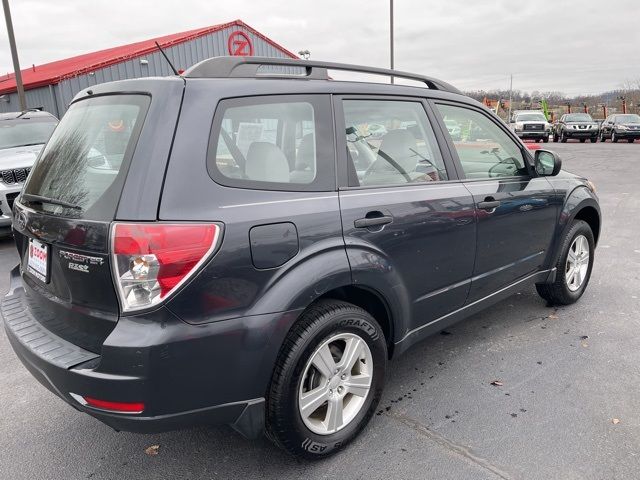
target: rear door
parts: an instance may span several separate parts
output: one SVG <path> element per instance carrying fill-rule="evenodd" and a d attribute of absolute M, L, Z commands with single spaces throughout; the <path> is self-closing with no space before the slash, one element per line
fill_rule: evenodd
<path fill-rule="evenodd" d="M 89 97 L 72 104 L 36 163 L 15 206 L 15 234 L 27 302 L 39 321 L 51 332 L 85 349 L 98 353 L 104 340 L 115 326 L 120 311 L 110 270 L 109 249 L 110 224 L 114 219 L 123 186 L 151 100 L 149 95 L 118 95 L 114 94 Z"/>
<path fill-rule="evenodd" d="M 475 235 L 473 199 L 462 183 L 457 180 L 449 157 L 442 152 L 425 104 L 420 99 L 393 97 L 349 96 L 335 99 L 340 195 L 343 230 L 354 283 L 374 287 L 380 279 L 394 285 L 395 293 L 410 306 L 411 317 L 400 336 L 413 329 L 418 328 L 462 306 L 467 296 L 474 261 Z"/>
<path fill-rule="evenodd" d="M 476 259 L 469 302 L 482 298 L 541 269 L 545 263 L 551 244 L 562 200 L 556 194 L 546 178 L 537 176 L 528 163 L 528 158 L 521 143 L 513 139 L 497 121 L 481 109 L 461 104 L 437 102 L 435 108 L 443 122 L 454 120 L 464 126 L 462 138 L 458 140 L 449 140 L 465 185 L 472 194 L 475 202 L 477 221 L 477 242 Z"/>

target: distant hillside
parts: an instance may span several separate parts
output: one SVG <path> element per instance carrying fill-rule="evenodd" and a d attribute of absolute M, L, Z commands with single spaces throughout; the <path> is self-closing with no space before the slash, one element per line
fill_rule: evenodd
<path fill-rule="evenodd" d="M 528 92 L 517 90 L 512 91 L 513 104 L 511 109 L 519 109 L 538 108 L 540 99 L 546 99 L 552 111 L 559 114 L 567 110 L 567 104 L 571 105 L 572 111 L 582 111 L 586 103 L 589 112 L 596 118 L 601 118 L 603 114 L 603 105 L 607 106 L 607 113 L 617 113 L 622 111 L 622 102 L 620 97 L 625 97 L 628 113 L 640 113 L 640 80 L 633 82 L 628 82 L 623 88 L 594 95 L 588 95 L 569 97 L 558 91 L 543 92 L 537 91 Z M 508 107 L 509 90 L 477 90 L 465 92 L 465 94 L 481 102 L 486 98 L 490 100 L 497 100 L 502 99 Z"/>

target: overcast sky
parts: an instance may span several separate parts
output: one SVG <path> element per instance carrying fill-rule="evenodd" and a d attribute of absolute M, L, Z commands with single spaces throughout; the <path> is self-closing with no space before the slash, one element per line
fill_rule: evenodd
<path fill-rule="evenodd" d="M 621 87 L 625 80 L 640 80 L 640 0 L 534 0 L 526 2 L 513 0 L 395 0 L 396 68 L 439 77 L 464 90 L 508 88 L 510 72 L 514 74 L 514 89 L 548 91 L 555 90 L 571 95 L 596 93 Z M 250 1 L 181 0 L 173 2 L 156 0 L 88 0 L 10 0 L 22 68 L 153 37 L 229 21 L 239 18 L 290 50 L 310 49 L 312 59 L 354 63 L 386 67 L 389 63 L 389 0 L 350 1 L 346 0 Z M 0 27 L 0 73 L 13 71 L 4 23 Z"/>

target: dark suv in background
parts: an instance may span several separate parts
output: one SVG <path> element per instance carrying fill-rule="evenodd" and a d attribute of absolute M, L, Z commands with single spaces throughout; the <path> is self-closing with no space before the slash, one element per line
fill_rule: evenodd
<path fill-rule="evenodd" d="M 297 60 L 229 57 L 202 61 L 180 77 L 129 80 L 95 86 L 78 94 L 42 153 L 15 205 L 15 237 L 21 263 L 11 272 L 11 289 L 1 305 L 7 335 L 21 361 L 44 386 L 76 408 L 119 430 L 150 432 L 203 423 L 227 423 L 249 438 L 265 432 L 277 444 L 296 455 L 315 459 L 344 447 L 370 421 L 382 393 L 388 362 L 423 338 L 532 284 L 549 304 L 571 304 L 580 298 L 589 282 L 600 225 L 600 208 L 591 182 L 561 170 L 558 156 L 542 149 L 533 156 L 497 116 L 450 85 L 432 78 L 389 70 Z M 328 70 L 345 70 L 408 78 L 423 86 L 331 81 Z M 461 129 L 453 138 L 449 129 L 455 122 Z"/>
<path fill-rule="evenodd" d="M 582 144 L 588 139 L 593 143 L 597 142 L 599 129 L 598 123 L 594 121 L 590 114 L 584 113 L 571 113 L 562 115 L 559 121 L 553 126 L 553 141 L 565 143 L 569 139 L 574 138 L 579 139 Z"/>
<path fill-rule="evenodd" d="M 601 125 L 600 134 L 600 141 L 603 142 L 610 138 L 613 143 L 616 143 L 620 140 L 625 140 L 629 143 L 633 143 L 635 139 L 640 139 L 640 115 L 634 114 L 618 114 L 608 116 Z"/>

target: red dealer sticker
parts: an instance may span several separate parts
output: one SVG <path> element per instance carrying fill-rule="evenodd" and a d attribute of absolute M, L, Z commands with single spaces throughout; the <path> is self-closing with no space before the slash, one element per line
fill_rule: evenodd
<path fill-rule="evenodd" d="M 252 43 L 248 35 L 241 31 L 235 31 L 229 36 L 228 43 L 228 51 L 230 55 L 235 56 L 252 56 L 254 52 Z"/>

